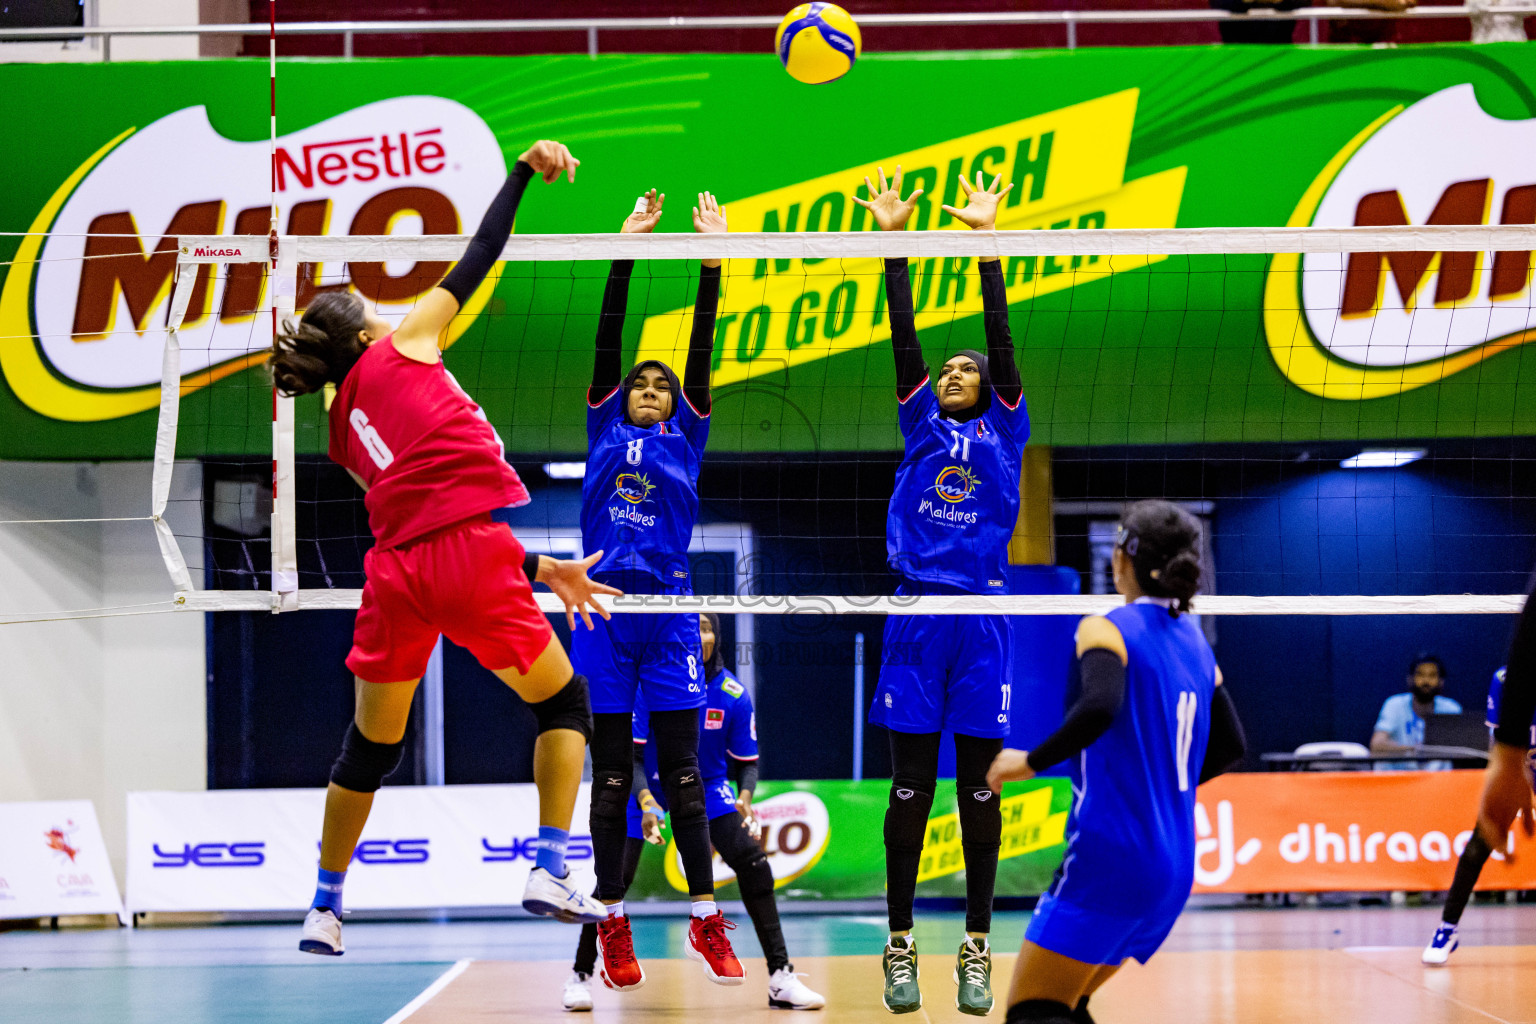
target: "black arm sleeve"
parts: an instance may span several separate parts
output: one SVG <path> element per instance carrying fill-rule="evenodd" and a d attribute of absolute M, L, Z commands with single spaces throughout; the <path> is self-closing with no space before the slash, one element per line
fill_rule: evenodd
<path fill-rule="evenodd" d="M 732 781 L 736 784 L 738 792 L 753 792 L 757 787 L 759 776 L 759 762 L 755 760 L 741 760 L 734 758 L 728 758 L 728 774 Z"/>
<path fill-rule="evenodd" d="M 1522 748 L 1529 746 L 1531 724 L 1536 713 L 1536 589 L 1526 602 L 1519 618 L 1511 646 L 1500 703 L 1499 720 L 1493 736 L 1501 744 Z"/>
<path fill-rule="evenodd" d="M 905 403 L 928 376 L 928 370 L 923 360 L 915 326 L 915 314 L 907 258 L 887 258 L 885 262 L 885 283 L 893 352 L 895 357 L 898 399 Z"/>
<path fill-rule="evenodd" d="M 1210 731 L 1204 760 L 1198 782 L 1203 783 L 1227 771 L 1243 758 L 1246 752 L 1246 739 L 1243 728 L 1226 686 L 1216 686 L 1211 711 Z"/>
<path fill-rule="evenodd" d="M 455 297 L 461 308 L 483 280 L 498 260 L 509 238 L 518 206 L 533 170 L 526 162 L 518 161 L 503 186 L 490 205 L 463 256 L 439 285 Z"/>
<path fill-rule="evenodd" d="M 1125 700 L 1126 667 L 1115 652 L 1101 648 L 1095 648 L 1086 652 L 1079 661 L 1081 681 L 1080 694 L 1068 711 L 1062 726 L 1030 752 L 1027 760 L 1031 769 L 1038 773 L 1075 756 L 1101 736 L 1110 726 Z"/>
<path fill-rule="evenodd" d="M 539 564 L 540 554 L 525 551 L 523 565 L 523 569 L 530 584 L 535 584 Z"/>
<path fill-rule="evenodd" d="M 1016 407 L 1022 397 L 1022 386 L 1010 333 L 1005 281 L 1000 260 L 992 260 L 979 263 L 984 310 L 984 324 L 987 341 L 988 370 L 994 394 L 1009 407 Z"/>
<path fill-rule="evenodd" d="M 622 337 L 630 279 L 634 265 L 634 260 L 615 260 L 612 264 L 605 288 L 596 341 L 596 350 L 592 379 L 588 394 L 588 404 L 595 406 L 611 395 L 622 383 Z"/>
<path fill-rule="evenodd" d="M 708 415 L 711 410 L 710 378 L 712 367 L 716 317 L 720 290 L 721 267 L 702 267 L 682 388 L 684 396 L 699 414 Z"/>
<path fill-rule="evenodd" d="M 632 745 L 633 758 L 632 785 L 631 795 L 638 803 L 641 792 L 649 788 L 645 759 L 646 744 L 635 741 Z"/>

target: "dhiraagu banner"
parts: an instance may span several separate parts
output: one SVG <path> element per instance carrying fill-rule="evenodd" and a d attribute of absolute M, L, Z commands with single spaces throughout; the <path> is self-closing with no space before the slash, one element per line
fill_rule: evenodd
<path fill-rule="evenodd" d="M 308 61 L 280 65 L 277 165 L 269 169 L 267 75 L 264 62 L 0 66 L 0 108 L 16 141 L 0 218 L 0 248 L 0 458 L 144 458 L 152 451 L 161 354 L 179 234 L 265 233 L 275 183 L 281 231 L 295 235 L 470 232 L 517 154 L 537 137 L 560 138 L 583 160 L 576 184 L 531 185 L 515 225 L 520 233 L 613 233 L 646 188 L 669 194 L 660 231 L 687 231 L 693 195 L 713 191 L 738 231 L 859 231 L 873 228 L 852 197 L 877 165 L 924 190 L 914 227 L 966 230 L 940 208 L 960 202 L 959 175 L 996 174 L 1013 185 L 997 219 L 1000 229 L 1503 223 L 1536 222 L 1536 47 L 1501 44 L 1364 50 L 1255 47 L 867 55 L 848 77 L 814 88 L 786 77 L 771 54 Z M 1412 438 L 1536 433 L 1535 373 L 1522 348 L 1534 329 L 1530 252 L 1010 258 L 1004 266 L 1013 329 L 1037 442 L 1083 444 Z M 886 300 L 876 260 L 734 260 L 727 270 L 715 334 L 714 453 L 883 449 L 898 447 Z M 605 264 L 508 264 L 472 298 L 448 337 L 448 367 L 485 408 L 515 457 L 583 451 L 585 390 Z M 270 336 L 268 283 L 259 263 L 201 269 L 183 338 L 182 456 L 268 453 L 270 400 L 259 365 Z M 952 257 L 913 264 L 916 317 L 930 364 L 982 340 L 975 262 Z M 625 331 L 626 354 L 677 361 L 689 331 L 697 268 L 658 262 L 637 268 Z M 447 266 L 393 261 L 300 267 L 300 304 L 327 287 L 352 287 L 388 316 L 404 313 Z M 327 439 L 318 397 L 298 403 L 299 450 L 322 453 Z"/>
<path fill-rule="evenodd" d="M 883 780 L 762 782 L 753 805 L 762 827 L 761 844 L 768 857 L 779 898 L 795 900 L 882 898 L 885 886 L 884 817 L 889 801 L 890 781 Z M 1000 896 L 1036 895 L 1044 891 L 1063 855 L 1071 789 L 1067 779 L 1051 778 L 1007 785 L 1000 799 L 1003 822 L 997 889 Z M 964 897 L 965 889 L 959 823 L 952 780 L 940 780 L 924 841 L 917 888 L 918 897 Z M 666 850 L 648 846 L 643 853 L 630 899 L 686 899 L 687 887 L 670 830 L 665 830 Z M 735 874 L 716 854 L 714 861 L 715 881 L 725 899 L 736 899 Z"/>

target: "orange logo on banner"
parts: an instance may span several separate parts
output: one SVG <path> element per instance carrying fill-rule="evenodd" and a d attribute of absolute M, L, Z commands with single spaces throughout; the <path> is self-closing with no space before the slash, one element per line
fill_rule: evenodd
<path fill-rule="evenodd" d="M 1194 892 L 1234 892 L 1436 890 L 1449 887 L 1457 860 L 1475 822 L 1483 775 L 1480 771 L 1370 772 L 1243 774 L 1224 776 L 1200 787 L 1196 811 L 1197 859 Z M 1536 844 L 1521 835 L 1510 846 L 1517 858 L 1513 864 L 1497 851 L 1479 878 L 1479 889 L 1527 889 L 1536 887 Z"/>

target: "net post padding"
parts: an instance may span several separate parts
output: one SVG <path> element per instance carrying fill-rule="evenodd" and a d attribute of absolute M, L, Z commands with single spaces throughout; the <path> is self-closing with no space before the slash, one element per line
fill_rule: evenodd
<path fill-rule="evenodd" d="M 180 331 L 199 275 L 197 266 L 189 261 L 178 259 L 175 287 L 173 291 L 162 361 L 161 393 L 152 474 L 151 514 L 161 554 L 176 593 L 180 594 L 193 590 L 187 564 L 172 530 L 164 517 L 168 504 L 177 447 L 181 386 Z"/>
<path fill-rule="evenodd" d="M 295 611 L 298 606 L 299 580 L 297 558 L 295 481 L 295 435 L 294 400 L 273 389 L 273 505 L 271 535 L 271 611 Z M 281 323 L 295 314 L 298 261 L 294 236 L 280 236 L 271 291 L 274 341 Z"/>

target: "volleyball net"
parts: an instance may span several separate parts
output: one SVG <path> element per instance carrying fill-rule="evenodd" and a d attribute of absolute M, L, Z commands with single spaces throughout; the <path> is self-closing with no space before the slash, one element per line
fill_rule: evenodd
<path fill-rule="evenodd" d="M 713 408 L 693 549 L 695 606 L 722 612 L 1086 614 L 1114 606 L 1107 565 L 1120 508 L 1144 497 L 1177 501 L 1206 524 L 1206 593 L 1195 604 L 1201 614 L 1514 613 L 1523 601 L 1536 521 L 1536 369 L 1522 347 L 1536 329 L 1530 286 L 1536 226 L 1101 230 L 1090 212 L 1045 230 L 512 236 L 497 268 L 445 332 L 447 368 L 485 411 L 535 500 L 507 517 L 528 549 L 578 557 L 588 382 L 604 284 L 613 259 L 636 260 L 624 334 L 624 366 L 651 357 L 683 370 L 701 258 L 725 259 L 713 356 Z M 274 327 L 325 291 L 350 287 L 382 318 L 398 323 L 464 251 L 465 236 L 174 236 L 150 247 L 128 236 L 55 236 L 18 250 L 0 306 L 26 302 L 31 334 L 5 332 L 6 378 L 23 402 L 53 403 L 119 432 L 117 454 L 154 463 L 143 528 L 156 533 L 171 608 L 202 611 L 356 608 L 370 536 L 361 491 L 327 457 L 326 396 L 275 397 L 263 365 Z M 985 349 L 978 260 L 999 257 L 1032 430 L 1010 558 L 1021 574 L 1012 596 L 891 597 L 885 522 L 901 446 L 882 258 L 909 259 L 917 328 L 931 370 L 960 349 Z M 961 473 L 934 485 L 931 514 L 963 513 L 972 490 L 996 484 Z M 638 475 L 613 483 L 640 516 L 655 484 Z M 674 610 L 668 599 L 617 600 L 624 611 Z"/>

